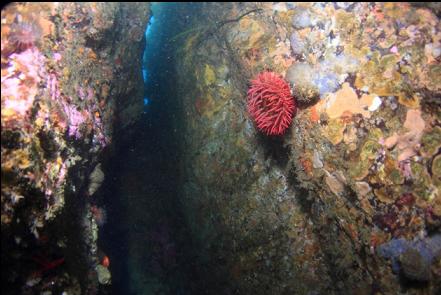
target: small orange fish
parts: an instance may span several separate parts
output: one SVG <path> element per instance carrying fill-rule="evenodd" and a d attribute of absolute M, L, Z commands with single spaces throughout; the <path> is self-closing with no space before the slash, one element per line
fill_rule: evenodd
<path fill-rule="evenodd" d="M 107 255 L 105 255 L 102 260 L 101 263 L 104 267 L 108 268 L 110 265 L 110 260 Z"/>

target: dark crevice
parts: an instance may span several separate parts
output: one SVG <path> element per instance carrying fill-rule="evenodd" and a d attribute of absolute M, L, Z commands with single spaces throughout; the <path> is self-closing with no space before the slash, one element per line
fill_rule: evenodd
<path fill-rule="evenodd" d="M 149 294 L 155 290 L 163 294 L 197 294 L 198 284 L 196 259 L 191 241 L 180 206 L 180 183 L 181 139 L 181 104 L 176 92 L 175 51 L 180 41 L 171 39 L 185 29 L 185 9 L 191 9 L 191 4 L 176 5 L 170 4 L 153 4 L 153 22 L 145 53 L 145 62 L 143 66 L 147 71 L 147 77 L 144 93 L 145 103 L 143 113 L 138 121 L 122 131 L 116 124 L 114 129 L 120 131 L 114 135 L 114 145 L 107 158 L 103 160 L 103 167 L 106 177 L 101 190 L 95 198 L 97 206 L 105 204 L 108 218 L 101 231 L 97 247 L 110 258 L 110 269 L 112 273 L 112 289 L 105 291 L 114 294 Z"/>
<path fill-rule="evenodd" d="M 289 146 L 286 146 L 284 137 L 276 136 L 270 137 L 272 136 L 267 136 L 259 132 L 257 136 L 258 144 L 264 148 L 264 155 L 265 159 L 270 158 L 274 161 L 276 165 L 282 168 L 286 167 L 289 160 L 290 150 Z"/>

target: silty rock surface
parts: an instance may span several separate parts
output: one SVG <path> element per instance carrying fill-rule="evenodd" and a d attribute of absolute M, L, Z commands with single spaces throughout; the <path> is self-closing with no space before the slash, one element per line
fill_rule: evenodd
<path fill-rule="evenodd" d="M 3 278 L 23 292 L 38 293 L 49 285 L 73 294 L 78 291 L 80 281 L 83 294 L 91 291 L 98 283 L 93 267 L 97 262 L 97 227 L 89 210 L 88 179 L 98 161 L 98 157 L 110 144 L 115 133 L 114 126 L 129 126 L 142 113 L 142 92 L 143 86 L 140 57 L 142 56 L 144 31 L 149 18 L 149 5 L 143 4 L 61 3 L 24 3 L 7 5 L 2 11 L 1 58 L 2 62 L 1 135 L 2 187 L 1 193 L 2 253 L 9 253 L 1 260 L 12 268 Z M 46 272 L 58 268 L 56 284 L 49 284 Z M 68 272 L 64 267 L 64 261 L 77 266 L 78 273 Z"/>
<path fill-rule="evenodd" d="M 184 209 L 198 245 L 199 254 L 211 273 L 207 284 L 221 287 L 222 278 L 230 278 L 226 287 L 246 293 L 303 294 L 367 294 L 374 291 L 393 295 L 400 287 L 400 279 L 393 271 L 388 260 L 376 254 L 376 247 L 394 238 L 412 239 L 429 235 L 440 228 L 441 218 L 440 176 L 440 72 L 441 26 L 435 10 L 429 7 L 398 3 L 297 3 L 244 4 L 206 4 L 207 15 L 195 20 L 195 28 L 185 38 L 178 54 L 179 86 L 186 114 L 183 139 L 185 147 Z M 268 137 L 259 133 L 246 109 L 248 81 L 264 70 L 274 71 L 287 79 L 300 106 L 289 130 L 284 137 Z M 420 289 L 406 285 L 412 294 L 432 293 L 440 282 L 438 264 L 431 268 L 431 279 Z"/>

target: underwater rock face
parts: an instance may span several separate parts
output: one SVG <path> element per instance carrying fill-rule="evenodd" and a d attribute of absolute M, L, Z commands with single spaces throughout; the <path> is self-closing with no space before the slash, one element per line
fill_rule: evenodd
<path fill-rule="evenodd" d="M 2 187 L 1 191 L 2 252 L 16 254 L 2 258 L 2 264 L 11 265 L 11 270 L 5 278 L 2 271 L 2 282 L 7 281 L 12 290 L 20 290 L 24 294 L 51 291 L 46 286 L 50 286 L 58 292 L 76 289 L 79 281 L 87 284 L 82 288 L 83 293 L 91 292 L 98 284 L 94 270 L 97 246 L 97 228 L 88 209 L 93 198 L 87 197 L 87 190 L 84 185 L 104 148 L 109 146 L 115 133 L 114 126 L 124 127 L 133 123 L 142 112 L 142 79 L 139 58 L 142 52 L 143 45 L 135 31 L 140 31 L 142 36 L 149 17 L 149 5 L 143 4 L 103 3 L 12 3 L 2 9 L 1 56 L 2 60 L 1 137 Z M 93 194 L 98 187 L 99 178 L 95 172 L 89 194 Z M 76 267 L 85 271 L 80 276 L 69 272 Z M 61 259 L 73 267 L 69 270 L 62 264 L 53 263 Z M 39 257 L 40 264 L 29 263 Z M 53 271 L 54 277 L 47 276 L 47 271 Z M 58 283 L 51 283 L 52 278 Z M 116 125 L 115 118 L 120 119 Z"/>
<path fill-rule="evenodd" d="M 431 278 L 431 264 L 441 257 L 441 234 L 435 234 L 435 235 L 421 240 L 411 241 L 401 238 L 392 240 L 379 246 L 377 249 L 379 255 L 392 261 L 392 267 L 395 273 L 399 273 L 401 269 L 403 275 L 410 280 L 423 281 L 429 281 Z"/>
<path fill-rule="evenodd" d="M 441 94 L 440 72 L 441 25 L 438 5 L 398 3 L 201 3 L 199 14 L 188 18 L 192 28 L 176 37 L 176 86 L 182 111 L 182 133 L 177 137 L 182 145 L 182 162 L 172 164 L 181 170 L 179 203 L 182 207 L 191 247 L 189 255 L 200 284 L 195 287 L 195 294 L 437 294 L 441 286 L 440 244 L 441 214 L 440 98 Z M 71 294 L 93 294 L 110 281 L 109 270 L 98 262 L 98 232 L 105 213 L 93 202 L 103 174 L 90 175 L 117 132 L 132 132 L 130 127 L 142 111 L 141 42 L 149 13 L 149 5 L 137 3 L 15 3 L 2 10 L 2 80 L 1 133 L 2 185 L 2 264 L 9 265 L 4 279 L 22 294 L 44 293 L 49 288 Z M 250 80 L 262 71 L 272 71 L 287 79 L 292 86 L 293 95 L 300 103 L 295 118 L 282 137 L 263 137 L 253 124 L 246 102 Z M 156 238 L 159 249 L 154 261 L 174 267 L 176 252 L 175 245 L 168 238 Z M 142 254 L 144 244 L 130 245 Z M 72 265 L 78 272 L 72 274 L 66 264 Z M 405 285 L 397 275 L 406 277 Z"/>
<path fill-rule="evenodd" d="M 433 10 L 404 3 L 261 3 L 233 4 L 221 10 L 218 3 L 206 5 L 207 16 L 197 20 L 201 28 L 208 25 L 208 32 L 201 29 L 186 37 L 178 62 L 180 96 L 184 100 L 185 126 L 184 210 L 202 261 L 210 266 L 209 285 L 227 277 L 232 277 L 225 285 L 230 290 L 246 293 L 302 294 L 384 293 L 395 294 L 400 288 L 415 294 L 435 293 L 440 282 L 439 270 L 428 274 L 426 258 L 413 265 L 410 259 L 415 253 L 404 248 L 394 249 L 396 265 L 402 265 L 405 277 L 426 281 L 422 288 L 415 288 L 413 284 L 402 286 L 386 260 L 376 250 L 382 244 L 399 239 L 411 240 L 423 233 L 440 231 L 439 162 L 439 105 L 435 98 L 441 96 L 438 80 L 440 65 L 437 49 L 440 45 L 440 22 Z M 270 70 L 285 76 L 300 106 L 287 133 L 277 141 L 261 138 L 246 108 L 247 81 L 263 70 Z M 228 67 L 228 80 L 219 79 L 218 72 Z M 203 76 L 207 67 L 215 74 Z M 411 141 L 408 133 L 416 134 Z"/>

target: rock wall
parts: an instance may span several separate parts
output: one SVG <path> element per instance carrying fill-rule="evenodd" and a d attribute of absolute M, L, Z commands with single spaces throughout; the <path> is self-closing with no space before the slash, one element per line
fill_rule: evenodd
<path fill-rule="evenodd" d="M 313 4 L 309 3 L 221 4 L 203 4 L 204 14 L 194 18 L 194 28 L 181 34 L 182 46 L 177 53 L 180 96 L 184 102 L 184 123 L 183 205 L 189 226 L 196 240 L 201 273 L 211 290 L 242 294 L 395 294 L 401 289 L 413 294 L 437 293 L 440 285 L 440 250 L 437 246 L 441 221 L 440 170 L 440 78 L 441 29 L 438 8 L 398 3 L 365 3 Z M 247 110 L 248 81 L 264 70 L 276 72 L 289 82 L 298 105 L 297 113 L 289 130 L 282 137 L 268 137 L 257 130 Z"/>
<path fill-rule="evenodd" d="M 440 9 L 436 4 L 374 3 L 274 3 L 254 4 L 203 3 L 188 20 L 194 26 L 172 38 L 180 46 L 176 53 L 177 89 L 183 113 L 176 116 L 183 148 L 181 204 L 193 239 L 195 263 L 201 293 L 274 294 L 360 294 L 383 293 L 436 294 L 441 283 L 440 248 L 441 202 L 440 45 Z M 104 176 L 98 163 L 117 132 L 128 129 L 142 111 L 142 93 L 141 60 L 145 26 L 149 17 L 149 5 L 134 3 L 24 3 L 8 5 L 2 12 L 1 59 L 2 63 L 1 136 L 2 188 L 2 266 L 2 292 L 22 294 L 47 292 L 80 294 L 97 292 L 98 283 L 108 284 L 112 278 L 97 244 L 98 227 L 104 215 L 96 196 Z M 291 126 L 282 137 L 269 137 L 258 131 L 247 110 L 248 81 L 266 69 L 283 76 L 291 86 L 298 108 Z"/>
<path fill-rule="evenodd" d="M 48 290 L 64 290 L 70 293 L 93 291 L 98 282 L 106 283 L 110 274 L 106 268 L 101 266 L 94 270 L 99 258 L 99 251 L 96 244 L 99 219 L 102 212 L 96 206 L 93 194 L 98 188 L 104 177 L 97 164 L 100 155 L 111 144 L 113 135 L 134 122 L 142 112 L 143 81 L 141 75 L 141 59 L 144 46 L 144 31 L 149 18 L 149 4 L 132 3 L 22 3 L 9 5 L 2 9 L 1 66 L 2 73 L 1 116 L 2 205 L 1 210 L 2 236 L 2 263 L 11 267 L 2 268 L 2 290 L 11 292 L 14 288 L 20 294 Z M 67 259 L 73 267 L 69 270 L 64 266 Z M 46 275 L 55 268 L 56 277 Z"/>

